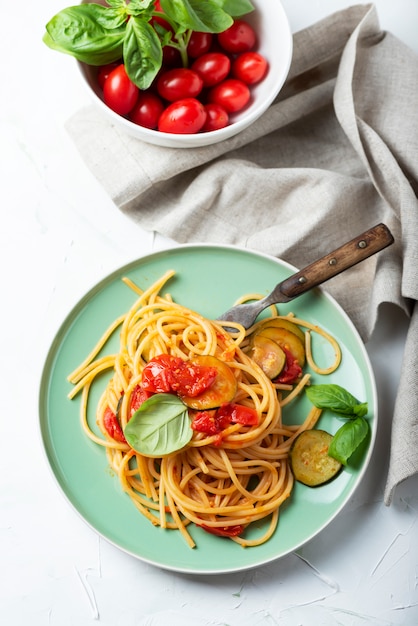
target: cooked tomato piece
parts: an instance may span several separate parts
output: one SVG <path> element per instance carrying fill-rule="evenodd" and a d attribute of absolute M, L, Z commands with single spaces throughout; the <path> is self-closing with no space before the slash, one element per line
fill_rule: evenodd
<path fill-rule="evenodd" d="M 142 388 L 148 392 L 161 393 L 165 393 L 174 392 L 181 396 L 195 397 L 200 395 L 210 387 L 217 376 L 217 368 L 198 364 L 189 361 L 185 361 L 179 357 L 166 354 L 162 354 L 150 360 L 144 369 L 142 375 Z"/>
<path fill-rule="evenodd" d="M 136 385 L 131 395 L 130 402 L 130 416 L 138 409 L 139 409 L 142 404 L 153 395 L 153 393 L 144 389 L 141 385 Z"/>
<path fill-rule="evenodd" d="M 290 351 L 283 347 L 282 348 L 286 355 L 286 362 L 282 371 L 279 376 L 272 381 L 276 383 L 289 384 L 294 383 L 300 376 L 302 372 L 302 369 L 299 364 Z"/>
<path fill-rule="evenodd" d="M 117 441 L 123 443 L 127 443 L 123 433 L 122 429 L 116 416 L 114 412 L 108 406 L 105 410 L 103 420 L 104 426 L 106 430 L 110 437 Z"/>
<path fill-rule="evenodd" d="M 172 376 L 171 373 L 174 368 L 179 366 L 183 359 L 166 354 L 161 354 L 149 361 L 142 373 L 142 388 L 148 391 L 156 393 L 169 393 L 171 389 Z"/>
<path fill-rule="evenodd" d="M 193 430 L 211 435 L 218 434 L 232 423 L 237 423 L 250 426 L 258 424 L 258 415 L 255 410 L 245 406 L 233 403 L 225 403 L 215 410 L 207 410 L 190 412 L 193 418 L 191 426 Z"/>
<path fill-rule="evenodd" d="M 218 409 L 217 413 L 218 417 L 229 418 L 230 423 L 238 423 L 244 425 L 257 425 L 259 420 L 256 410 L 246 406 L 234 403 L 225 403 Z"/>
<path fill-rule="evenodd" d="M 198 411 L 191 414 L 194 415 L 191 426 L 193 430 L 204 433 L 211 436 L 212 435 L 218 434 L 223 430 L 228 427 L 231 421 L 229 415 L 218 415 L 217 410 L 206 410 L 202 411 Z"/>
<path fill-rule="evenodd" d="M 199 526 L 207 532 L 214 535 L 225 537 L 234 537 L 242 534 L 244 530 L 244 525 L 237 525 L 218 527 L 211 527 L 203 524 Z"/>
<path fill-rule="evenodd" d="M 216 357 L 209 355 L 197 356 L 190 360 L 193 365 L 197 366 L 213 368 L 216 372 L 215 378 L 207 389 L 197 397 L 193 397 L 189 394 L 179 394 L 184 403 L 190 408 L 196 410 L 206 410 L 220 407 L 223 403 L 230 402 L 234 399 L 237 386 L 237 382 L 232 370 L 227 364 Z"/>

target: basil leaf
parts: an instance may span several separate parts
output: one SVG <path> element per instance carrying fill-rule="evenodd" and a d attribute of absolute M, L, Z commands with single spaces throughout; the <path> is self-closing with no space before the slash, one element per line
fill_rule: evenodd
<path fill-rule="evenodd" d="M 338 429 L 331 442 L 331 444 L 328 450 L 328 455 L 332 457 L 344 465 L 346 465 L 349 458 L 362 442 L 365 438 L 368 432 L 369 428 L 368 422 L 361 416 L 346 423 Z"/>
<path fill-rule="evenodd" d="M 333 384 L 325 384 L 323 385 L 313 385 L 306 388 L 306 393 L 311 402 L 318 408 L 325 409 L 329 409 L 337 413 L 349 417 L 367 415 L 368 407 L 367 403 L 361 403 L 348 391 L 339 385 Z"/>
<path fill-rule="evenodd" d="M 183 448 L 190 440 L 193 432 L 191 426 L 187 408 L 179 398 L 172 394 L 161 393 L 153 396 L 144 402 L 131 418 L 124 429 L 124 435 L 130 446 L 143 455 L 155 457 L 164 456 Z"/>
<path fill-rule="evenodd" d="M 207 0 L 203 3 L 202 0 L 161 0 L 161 7 L 168 17 L 175 21 L 180 26 L 183 31 L 188 29 L 200 32 L 207 32 L 218 33 L 223 31 L 233 24 L 233 18 L 225 12 L 216 0 Z"/>
<path fill-rule="evenodd" d="M 144 13 L 148 12 L 148 20 L 151 16 L 151 14 L 154 9 L 154 4 L 155 0 L 130 0 L 129 4 L 125 5 L 128 13 L 131 15 L 146 14 Z M 125 4 L 125 0 L 121 1 Z"/>
<path fill-rule="evenodd" d="M 162 64 L 162 48 L 160 40 L 156 32 L 148 22 L 138 17 L 131 17 L 127 25 L 123 48 L 123 54 L 126 72 L 133 83 L 137 85 L 140 89 L 147 89 L 151 84 L 158 72 Z"/>
<path fill-rule="evenodd" d="M 67 8 L 57 14 L 48 22 L 43 40 L 52 49 L 72 55 L 78 60 L 91 65 L 103 65 L 119 59 L 122 55 L 123 43 L 126 27 L 126 15 L 120 11 L 94 4 L 84 4 Z"/>
<path fill-rule="evenodd" d="M 217 4 L 227 13 L 233 17 L 239 17 L 248 13 L 254 10 L 254 7 L 249 0 L 212 0 Z"/>

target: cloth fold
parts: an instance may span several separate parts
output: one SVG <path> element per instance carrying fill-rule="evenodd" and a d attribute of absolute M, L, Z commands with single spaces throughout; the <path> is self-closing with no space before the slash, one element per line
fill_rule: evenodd
<path fill-rule="evenodd" d="M 413 316 L 406 346 L 400 386 L 393 419 L 393 432 L 385 502 L 390 505 L 396 485 L 418 471 L 418 367 L 417 356 L 418 326 L 415 303 L 418 293 L 418 138 L 416 116 L 418 97 L 418 57 L 390 33 L 381 31 L 374 4 L 350 6 L 295 34 L 292 65 L 284 88 L 265 114 L 246 130 L 225 142 L 198 149 L 172 149 L 149 145 L 127 135 L 103 118 L 94 106 L 82 109 L 66 125 L 83 158 L 119 208 L 144 229 L 154 230 L 181 243 L 200 242 L 235 244 L 268 253 L 301 267 L 381 221 L 389 225 L 396 242 L 386 250 L 326 283 L 325 287 L 349 314 L 365 342 L 373 332 L 381 302 L 395 303 Z"/>

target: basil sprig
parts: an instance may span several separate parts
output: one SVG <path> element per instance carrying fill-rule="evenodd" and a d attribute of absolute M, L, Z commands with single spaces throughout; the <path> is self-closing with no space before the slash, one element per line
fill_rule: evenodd
<path fill-rule="evenodd" d="M 154 0 L 107 0 L 107 5 L 88 3 L 70 7 L 62 10 L 47 23 L 43 42 L 52 49 L 72 55 L 78 60 L 90 65 L 99 66 L 123 59 L 128 76 L 141 89 L 148 89 L 161 67 L 163 57 L 162 50 L 163 46 L 170 46 L 179 50 L 184 66 L 187 66 L 187 45 L 193 31 L 215 33 L 222 32 L 232 25 L 234 19 L 252 11 L 254 7 L 249 0 L 167 0 L 159 0 L 163 12 L 156 11 Z M 169 25 L 169 30 L 153 18 L 160 17 Z"/>
<path fill-rule="evenodd" d="M 165 393 L 158 393 L 146 400 L 133 415 L 124 429 L 125 438 L 131 447 L 138 452 L 146 456 L 158 457 L 167 455 L 184 447 L 190 440 L 193 433 L 187 407 L 176 395 Z"/>
<path fill-rule="evenodd" d="M 306 393 L 311 402 L 318 408 L 323 409 L 328 409 L 349 420 L 338 429 L 334 436 L 328 451 L 328 455 L 334 458 L 344 465 L 347 465 L 349 459 L 354 452 L 360 445 L 366 437 L 369 431 L 369 425 L 364 416 L 366 416 L 368 411 L 368 402 L 360 403 L 347 389 L 335 384 L 323 384 L 321 385 L 313 385 L 306 388 Z"/>

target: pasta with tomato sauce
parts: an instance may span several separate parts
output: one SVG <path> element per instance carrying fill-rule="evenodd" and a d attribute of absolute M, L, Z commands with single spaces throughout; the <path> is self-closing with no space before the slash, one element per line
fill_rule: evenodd
<path fill-rule="evenodd" d="M 212 534 L 227 537 L 245 547 L 258 545 L 268 540 L 277 527 L 281 505 L 290 497 L 294 481 L 288 459 L 290 446 L 300 432 L 314 427 L 322 411 L 313 406 L 300 425 L 285 425 L 282 419 L 282 407 L 292 402 L 309 382 L 310 374 L 303 372 L 303 360 L 307 360 L 312 370 L 327 374 L 338 368 L 341 356 L 337 342 L 321 329 L 293 316 L 280 316 L 274 307 L 271 317 L 255 324 L 248 332 L 239 325 L 208 320 L 160 293 L 175 272 L 169 271 L 144 292 L 128 278 L 122 279 L 136 295 L 135 302 L 128 311 L 113 322 L 84 361 L 67 378 L 73 385 L 69 399 L 81 394 L 80 412 L 82 426 L 88 438 L 105 448 L 110 466 L 117 475 L 121 485 L 139 511 L 154 525 L 180 531 L 190 547 L 196 546 L 190 530 L 193 524 Z M 334 347 L 335 359 L 329 367 L 322 369 L 314 362 L 310 345 L 310 332 L 321 333 Z M 108 381 L 95 410 L 97 428 L 90 424 L 88 417 L 91 387 L 103 372 L 108 373 Z M 119 332 L 119 347 L 115 353 L 102 355 L 109 341 Z M 268 520 L 259 533 L 248 532 L 248 527 L 257 520 Z M 229 326 L 235 326 L 236 332 L 230 332 Z M 281 344 L 281 352 L 274 349 Z"/>

